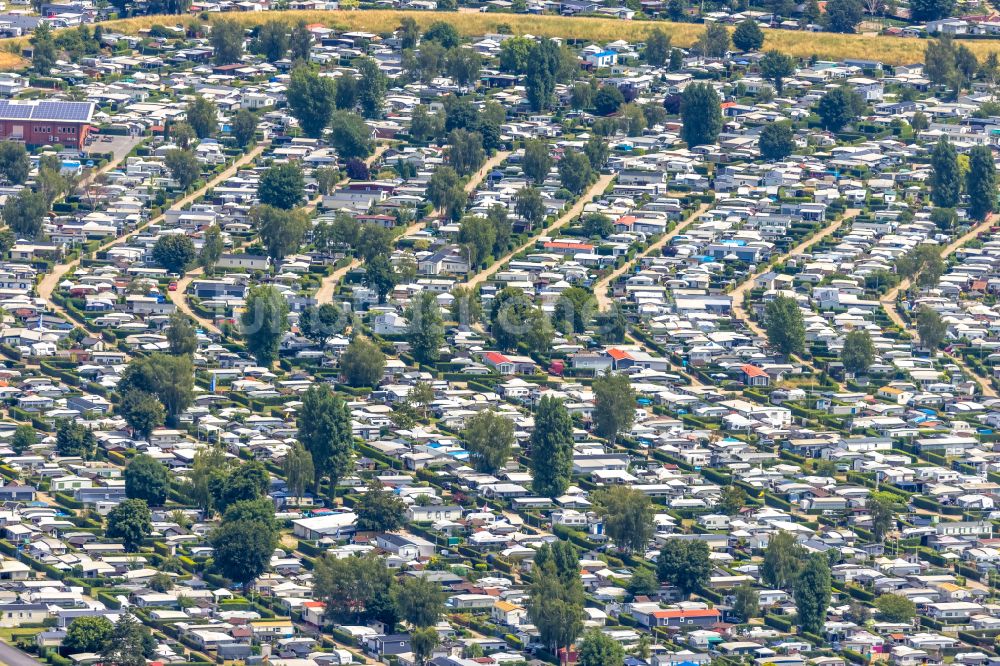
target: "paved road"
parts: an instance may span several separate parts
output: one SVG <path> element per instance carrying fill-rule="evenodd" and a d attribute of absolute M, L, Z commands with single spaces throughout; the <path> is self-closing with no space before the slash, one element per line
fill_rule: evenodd
<path fill-rule="evenodd" d="M 606 189 L 617 176 L 610 174 L 605 174 L 600 177 L 577 201 L 568 211 L 547 227 L 543 229 L 525 243 L 495 261 L 488 267 L 474 275 L 464 285 L 468 287 L 474 287 L 488 279 L 515 256 L 521 252 L 535 245 L 539 236 L 550 236 L 557 230 L 564 226 L 577 217 L 583 212 L 585 206 L 595 198 L 603 194 Z"/>
<path fill-rule="evenodd" d="M 0 641 L 0 666 L 42 666 L 44 663 L 39 661 L 27 654 Z"/>
<path fill-rule="evenodd" d="M 594 292 L 599 311 L 607 310 L 611 305 L 611 300 L 608 294 L 609 288 L 614 282 L 620 276 L 652 252 L 661 248 L 697 220 L 700 215 L 710 208 L 713 204 L 702 203 L 694 212 L 668 232 L 644 250 L 602 279 L 595 284 Z"/>

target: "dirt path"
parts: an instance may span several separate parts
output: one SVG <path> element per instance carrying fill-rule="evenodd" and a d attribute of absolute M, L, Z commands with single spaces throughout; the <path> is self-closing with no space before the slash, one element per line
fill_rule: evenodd
<path fill-rule="evenodd" d="M 80 257 L 74 260 L 56 265 L 51 272 L 44 276 L 37 286 L 38 296 L 45 302 L 48 309 L 59 314 L 69 321 L 76 321 L 64 308 L 53 302 L 51 298 L 55 289 L 64 276 L 76 268 L 80 262 Z M 180 210 L 202 196 L 207 191 L 235 174 L 240 168 L 253 160 L 265 150 L 266 144 L 260 144 L 237 160 L 230 166 L 199 189 L 183 197 L 170 206 L 169 210 Z M 140 225 L 130 232 L 122 235 L 104 244 L 98 248 L 97 252 L 102 252 L 124 243 L 153 224 L 157 223 L 164 219 L 167 211 L 164 212 Z"/>
<path fill-rule="evenodd" d="M 861 213 L 860 209 L 848 209 L 838 220 L 818 233 L 811 236 L 794 247 L 787 253 L 773 257 L 764 265 L 737 285 L 730 294 L 732 298 L 732 311 L 733 317 L 741 321 L 755 334 L 759 336 L 766 336 L 765 330 L 751 319 L 743 306 L 745 295 L 752 288 L 754 280 L 769 271 L 774 264 L 778 261 L 802 255 L 807 248 L 830 236 L 840 229 L 843 224 Z"/>
<path fill-rule="evenodd" d="M 910 279 L 904 279 L 896 286 L 886 292 L 880 299 L 883 308 L 893 323 L 902 328 L 907 328 L 907 324 L 896 309 L 896 302 L 899 292 L 908 290 L 911 284 Z M 945 247 L 941 253 L 941 258 L 946 258 L 983 232 L 988 230 L 994 223 L 995 214 L 991 214 L 986 220 L 977 225 Z"/>
<path fill-rule="evenodd" d="M 803 255 L 806 249 L 836 233 L 847 221 L 852 219 L 860 213 L 860 209 L 847 209 L 840 218 L 819 232 L 802 241 L 788 252 L 774 257 L 735 287 L 730 294 L 732 298 L 731 308 L 733 317 L 741 322 L 757 336 L 766 337 L 766 331 L 754 321 L 750 317 L 743 305 L 746 293 L 751 289 L 755 280 L 768 271 L 778 261 Z M 818 374 L 819 370 L 811 363 L 800 358 L 798 362 Z"/>
<path fill-rule="evenodd" d="M 361 259 L 354 259 L 347 264 L 336 270 L 323 279 L 315 297 L 319 305 L 331 302 L 335 293 L 337 286 L 346 274 L 362 265 Z M 477 172 L 471 176 L 464 187 L 466 194 L 471 194 L 488 174 L 510 156 L 511 151 L 499 151 L 489 158 Z M 425 228 L 427 220 L 420 220 L 408 226 L 398 238 L 402 239 L 414 235 Z M 432 217 L 441 211 L 434 211 L 431 216 Z"/>
<path fill-rule="evenodd" d="M 619 277 L 634 266 L 645 257 L 654 251 L 659 249 L 682 232 L 689 226 L 698 219 L 700 215 L 711 208 L 712 204 L 703 203 L 692 213 L 651 245 L 608 275 L 597 282 L 594 286 L 594 294 L 600 311 L 607 310 L 611 304 L 611 299 L 608 295 L 609 288 Z"/>
<path fill-rule="evenodd" d="M 879 299 L 883 309 L 892 322 L 898 327 L 905 330 L 910 326 L 903 318 L 898 309 L 897 299 L 900 292 L 904 292 L 910 288 L 912 282 L 908 279 L 904 279 L 896 286 L 888 291 Z M 940 256 L 945 259 L 981 233 L 989 230 L 994 222 L 995 214 L 991 214 L 985 220 L 974 227 L 942 249 Z M 979 386 L 986 398 L 996 398 L 1000 396 L 994 388 L 990 379 L 982 376 L 971 369 L 960 356 L 949 355 L 950 359 L 962 369 L 963 373 L 972 378 Z"/>
<path fill-rule="evenodd" d="M 464 286 L 475 287 L 494 275 L 503 266 L 519 253 L 533 246 L 540 236 L 548 236 L 570 222 L 582 213 L 585 206 L 595 198 L 603 194 L 606 189 L 617 177 L 613 174 L 605 174 L 600 177 L 576 202 L 569 210 L 522 245 L 496 260 L 488 267 L 469 278 Z"/>

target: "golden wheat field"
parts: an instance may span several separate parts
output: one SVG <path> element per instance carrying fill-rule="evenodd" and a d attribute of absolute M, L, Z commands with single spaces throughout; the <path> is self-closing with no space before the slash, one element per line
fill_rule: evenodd
<path fill-rule="evenodd" d="M 402 17 L 410 16 L 422 27 L 441 20 L 453 24 L 464 36 L 476 36 L 499 31 L 602 42 L 624 39 L 632 41 L 641 40 L 654 28 L 659 27 L 670 35 L 674 44 L 683 47 L 691 46 L 704 29 L 704 25 L 661 21 L 630 21 L 600 18 L 527 15 L 471 12 L 423 12 L 397 10 L 297 11 L 213 14 L 208 20 L 234 20 L 249 28 L 279 17 L 291 23 L 304 21 L 342 29 L 386 34 L 399 26 Z M 773 48 L 796 57 L 816 56 L 823 59 L 874 59 L 889 64 L 904 64 L 922 61 L 926 40 L 869 35 L 848 35 L 777 30 L 765 30 L 765 49 Z M 171 25 L 191 23 L 200 19 L 190 16 L 145 16 L 102 23 L 106 30 L 134 34 L 155 24 Z M 962 42 L 981 58 L 993 51 L 1000 52 L 1000 40 L 967 40 Z M 25 61 L 9 51 L 15 40 L 0 40 L 8 42 L 6 52 L 0 54 L 0 70 L 16 69 L 25 65 Z"/>

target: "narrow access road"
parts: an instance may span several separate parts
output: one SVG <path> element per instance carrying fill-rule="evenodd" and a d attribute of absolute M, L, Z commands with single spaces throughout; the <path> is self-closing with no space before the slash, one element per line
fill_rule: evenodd
<path fill-rule="evenodd" d="M 896 303 L 899 292 L 908 290 L 911 284 L 910 279 L 904 279 L 896 286 L 886 292 L 880 299 L 883 308 L 894 324 L 905 329 L 907 325 L 897 310 Z M 988 229 L 993 225 L 995 214 L 990 214 L 984 221 L 973 227 L 967 232 L 942 249 L 940 256 L 944 259 Z"/>
<path fill-rule="evenodd" d="M 43 666 L 44 662 L 39 661 L 33 657 L 5 643 L 0 642 L 0 665 L 7 666 Z"/>
<path fill-rule="evenodd" d="M 678 235 L 699 218 L 702 213 L 711 208 L 712 204 L 703 203 L 696 210 L 640 253 L 594 284 L 594 293 L 599 311 L 607 310 L 611 304 L 611 300 L 608 294 L 610 286 L 623 274 L 652 252 L 658 250 Z"/>
<path fill-rule="evenodd" d="M 521 252 L 533 246 L 539 237 L 550 235 L 580 215 L 587 204 L 597 197 L 603 194 L 606 189 L 616 178 L 616 174 L 604 174 L 585 192 L 580 196 L 576 202 L 569 210 L 523 244 L 496 260 L 489 266 L 469 278 L 463 286 L 474 287 L 488 279 L 515 256 Z"/>
<path fill-rule="evenodd" d="M 896 286 L 885 293 L 880 299 L 880 303 L 883 309 L 892 322 L 898 327 L 905 330 L 909 326 L 898 310 L 897 298 L 900 292 L 908 290 L 911 285 L 910 279 L 904 279 Z M 975 226 L 942 249 L 940 256 L 945 259 L 983 232 L 988 231 L 994 222 L 995 214 L 990 214 L 984 221 Z M 975 372 L 958 356 L 949 355 L 952 361 L 961 368 L 963 372 L 974 380 L 987 398 L 996 398 L 1000 396 L 994 388 L 990 379 L 986 378 Z"/>
<path fill-rule="evenodd" d="M 50 273 L 46 274 L 37 286 L 37 293 L 49 309 L 71 322 L 76 321 L 66 309 L 53 302 L 51 298 L 55 289 L 64 276 L 76 268 L 80 262 L 79 257 L 74 260 L 56 265 Z M 231 165 L 200 188 L 173 203 L 168 210 L 179 210 L 193 202 L 207 191 L 232 176 L 241 168 L 252 161 L 263 152 L 268 144 L 260 144 L 238 159 Z M 122 235 L 100 246 L 97 251 L 102 252 L 124 243 L 153 224 L 165 219 L 167 210 L 159 215 L 146 221 L 130 232 Z"/>
<path fill-rule="evenodd" d="M 773 264 L 780 260 L 801 256 L 807 248 L 827 238 L 837 232 L 847 221 L 852 219 L 860 213 L 861 209 L 847 209 L 840 218 L 819 232 L 802 241 L 788 252 L 773 258 L 751 275 L 738 284 L 730 294 L 732 298 L 731 307 L 733 317 L 741 321 L 757 336 L 766 337 L 766 331 L 751 319 L 743 306 L 743 302 L 746 294 L 752 287 L 754 281 L 769 270 Z M 819 370 L 812 364 L 802 359 L 798 359 L 802 364 L 818 374 Z"/>
<path fill-rule="evenodd" d="M 334 271 L 322 280 L 320 287 L 315 296 L 318 305 L 332 302 L 337 286 L 347 273 L 359 267 L 362 263 L 360 259 L 353 259 L 349 263 Z M 498 166 L 510 156 L 511 151 L 499 151 L 490 157 L 476 173 L 471 176 L 464 186 L 465 194 L 471 194 L 492 170 Z M 426 220 L 420 220 L 409 225 L 398 238 L 402 239 L 413 235 L 424 229 L 426 225 Z M 434 211 L 431 216 L 438 215 L 442 211 Z"/>
<path fill-rule="evenodd" d="M 751 319 L 743 306 L 743 302 L 746 294 L 752 287 L 753 281 L 770 270 L 771 266 L 778 261 L 802 255 L 807 248 L 825 239 L 838 231 L 844 223 L 860 214 L 860 209 L 848 209 L 839 219 L 819 232 L 802 241 L 788 252 L 774 257 L 736 286 L 730 294 L 732 298 L 731 308 L 734 318 L 740 320 L 756 335 L 765 336 L 766 332 L 755 322 Z"/>

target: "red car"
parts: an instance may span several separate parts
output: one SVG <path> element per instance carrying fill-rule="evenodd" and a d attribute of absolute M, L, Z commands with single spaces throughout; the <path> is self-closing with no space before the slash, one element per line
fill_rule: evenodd
<path fill-rule="evenodd" d="M 172 292 L 177 291 L 178 287 L 178 286 L 177 282 L 171 282 L 168 287 L 168 290 Z"/>

